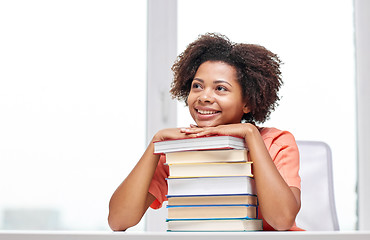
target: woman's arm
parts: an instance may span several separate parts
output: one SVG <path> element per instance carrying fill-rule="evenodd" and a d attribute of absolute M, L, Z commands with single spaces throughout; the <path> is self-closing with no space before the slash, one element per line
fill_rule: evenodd
<path fill-rule="evenodd" d="M 239 136 L 245 138 L 249 151 L 250 157 L 253 163 L 253 171 L 257 189 L 257 193 L 259 201 L 260 210 L 267 223 L 276 230 L 287 230 L 291 228 L 295 221 L 295 218 L 299 211 L 300 207 L 300 189 L 293 187 L 289 187 L 281 176 L 272 159 L 257 128 L 251 124 L 245 123 L 243 124 L 239 124 L 221 125 L 216 127 L 196 128 L 187 128 L 182 130 L 183 132 L 200 136 L 220 134 Z"/>
<path fill-rule="evenodd" d="M 154 144 L 151 142 L 142 157 L 124 181 L 121 183 L 112 196 L 109 205 L 109 210 L 108 223 L 112 230 L 117 231 L 122 231 L 137 224 L 140 220 L 150 205 L 154 201 L 154 197 L 148 191 L 150 184 L 152 178 L 158 163 L 160 155 L 153 155 Z"/>
<path fill-rule="evenodd" d="M 109 210 L 108 223 L 112 230 L 117 231 L 123 231 L 139 223 L 142 217 L 148 208 L 155 199 L 153 195 L 148 192 L 152 178 L 157 167 L 160 156 L 153 154 L 154 150 L 154 146 L 153 142 L 169 139 L 182 138 L 192 136 L 180 132 L 180 129 L 172 128 L 174 129 L 164 129 L 158 132 L 154 137 L 139 161 L 127 177 L 119 186 L 113 194 L 109 204 Z"/>
<path fill-rule="evenodd" d="M 257 128 L 253 127 L 248 130 L 245 139 L 248 139 L 247 143 L 249 150 L 250 156 L 253 162 L 253 169 L 257 190 L 257 195 L 259 200 L 260 208 L 262 215 L 268 224 L 277 230 L 287 230 L 291 228 L 300 209 L 300 189 L 293 187 L 289 187 L 282 177 L 274 164 L 261 136 Z"/>

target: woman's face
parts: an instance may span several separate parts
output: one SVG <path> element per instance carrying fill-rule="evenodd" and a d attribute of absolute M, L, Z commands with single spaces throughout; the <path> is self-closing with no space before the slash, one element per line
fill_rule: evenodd
<path fill-rule="evenodd" d="M 243 98 L 242 93 L 242 89 L 237 79 L 237 74 L 234 67 L 226 63 L 219 61 L 207 61 L 200 65 L 192 82 L 191 89 L 187 101 L 191 116 L 199 127 L 214 126 L 235 123 L 240 123 L 244 113 L 248 113 L 250 108 L 246 107 L 246 102 Z"/>

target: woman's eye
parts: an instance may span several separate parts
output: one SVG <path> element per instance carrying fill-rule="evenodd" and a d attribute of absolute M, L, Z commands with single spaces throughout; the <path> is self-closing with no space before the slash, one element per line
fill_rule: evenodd
<path fill-rule="evenodd" d="M 225 87 L 221 86 L 217 86 L 216 90 L 219 91 L 227 91 L 227 89 Z"/>
<path fill-rule="evenodd" d="M 196 89 L 199 88 L 201 88 L 201 85 L 197 83 L 193 83 L 192 87 Z"/>

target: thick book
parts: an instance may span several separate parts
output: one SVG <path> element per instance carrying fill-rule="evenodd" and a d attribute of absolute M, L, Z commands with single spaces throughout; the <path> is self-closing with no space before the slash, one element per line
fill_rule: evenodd
<path fill-rule="evenodd" d="M 227 177 L 205 177 L 183 178 L 167 178 L 168 188 L 168 195 L 178 196 L 185 195 L 214 195 L 237 194 L 245 194 L 256 195 L 256 190 L 254 178 L 247 176 L 229 176 Z"/>
<path fill-rule="evenodd" d="M 199 220 L 195 220 L 191 219 L 187 220 L 173 220 L 167 219 L 167 231 L 177 231 L 181 232 L 192 231 L 206 231 L 204 232 L 213 231 L 226 231 L 224 232 L 231 231 L 259 231 L 263 230 L 263 223 L 261 219 L 221 219 L 213 220 L 215 219 Z"/>
<path fill-rule="evenodd" d="M 204 177 L 217 176 L 252 176 L 252 162 L 230 162 L 228 163 L 184 163 L 168 164 L 169 168 L 169 172 L 170 178 L 187 177 L 195 177 L 200 176 Z"/>
<path fill-rule="evenodd" d="M 224 205 L 236 204 L 253 205 L 258 205 L 257 196 L 253 195 L 241 194 L 231 194 L 227 195 L 217 195 L 195 196 L 188 196 L 190 195 L 182 196 L 172 196 L 168 195 L 166 196 L 168 200 L 168 205 Z"/>
<path fill-rule="evenodd" d="M 224 218 L 257 218 L 257 206 L 253 205 L 189 205 L 175 206 L 167 205 L 168 211 L 168 219 L 207 219 L 211 218 L 215 219 Z"/>
<path fill-rule="evenodd" d="M 233 136 L 223 135 L 218 135 L 214 136 L 210 136 L 193 138 L 178 139 L 174 139 L 162 141 L 158 141 L 154 142 L 154 154 L 160 154 L 173 152 L 186 151 L 200 150 L 231 149 L 245 149 L 245 140 L 242 138 Z"/>
<path fill-rule="evenodd" d="M 195 151 L 176 152 L 166 153 L 166 163 L 170 164 L 181 163 L 196 163 L 200 162 L 204 163 L 209 162 L 237 162 L 248 161 L 248 157 L 247 155 L 248 149 L 235 150 L 237 149 L 228 149 L 226 150 L 211 150 L 201 151 L 203 150 Z"/>

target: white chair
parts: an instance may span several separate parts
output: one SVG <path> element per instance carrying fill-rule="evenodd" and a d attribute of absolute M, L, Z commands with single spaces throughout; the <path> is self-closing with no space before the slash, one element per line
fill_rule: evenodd
<path fill-rule="evenodd" d="M 325 142 L 311 141 L 297 141 L 300 154 L 301 197 L 301 209 L 296 219 L 297 226 L 310 231 L 328 231 L 339 230 L 339 226 L 337 216 L 334 197 L 332 165 L 332 159 L 330 147 Z"/>

